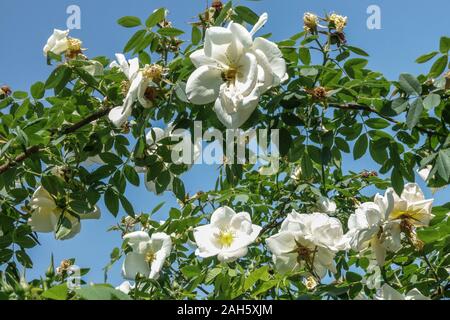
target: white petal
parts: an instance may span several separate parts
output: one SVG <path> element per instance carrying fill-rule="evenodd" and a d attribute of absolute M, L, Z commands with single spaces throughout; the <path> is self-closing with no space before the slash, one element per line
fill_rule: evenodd
<path fill-rule="evenodd" d="M 122 269 L 122 274 L 125 279 L 130 280 L 135 280 L 136 276 L 140 274 L 145 277 L 149 277 L 150 273 L 150 269 L 148 264 L 145 260 L 144 255 L 133 252 L 128 253 L 123 264 Z"/>
<path fill-rule="evenodd" d="M 273 254 L 278 256 L 281 255 L 288 253 L 292 251 L 296 248 L 296 241 L 295 234 L 291 232 L 282 232 L 273 236 L 266 240 L 266 242 L 270 250 Z"/>
<path fill-rule="evenodd" d="M 198 68 L 205 65 L 213 66 L 217 66 L 219 62 L 210 57 L 206 56 L 203 48 L 198 50 L 193 52 L 189 57 L 196 68 Z"/>
<path fill-rule="evenodd" d="M 220 69 L 215 67 L 207 66 L 202 66 L 193 72 L 189 78 L 186 85 L 186 92 L 187 96 L 191 103 L 198 105 L 203 105 L 211 103 L 215 101 L 219 95 L 220 87 L 223 82 Z"/>
<path fill-rule="evenodd" d="M 225 206 L 218 209 L 212 214 L 211 219 L 211 225 L 214 227 L 221 229 L 227 229 L 230 225 L 232 219 L 236 214 L 234 210 L 226 206 Z"/>
<path fill-rule="evenodd" d="M 232 22 L 229 26 L 229 30 L 233 33 L 233 37 L 237 38 L 237 40 L 241 43 L 244 48 L 249 48 L 252 46 L 253 42 L 252 36 L 248 30 L 240 24 Z"/>
<path fill-rule="evenodd" d="M 133 250 L 135 252 L 143 254 L 147 248 L 147 247 L 150 242 L 150 238 L 147 232 L 142 231 L 138 231 L 136 232 L 131 233 L 124 235 L 123 239 L 128 241 L 128 243 Z"/>
<path fill-rule="evenodd" d="M 110 121 L 114 124 L 113 125 L 119 128 L 123 126 L 123 125 L 128 119 L 131 115 L 131 108 L 126 109 L 123 107 L 116 107 L 111 110 L 108 116 Z"/>
<path fill-rule="evenodd" d="M 28 223 L 31 227 L 33 232 L 49 233 L 54 231 L 57 225 L 59 219 L 59 215 L 55 215 L 54 211 L 46 209 L 39 209 L 34 211 L 28 221 Z"/>
<path fill-rule="evenodd" d="M 286 70 L 287 70 L 286 63 L 280 50 L 276 44 L 266 39 L 262 38 L 256 38 L 253 46 L 254 50 L 260 50 L 267 58 L 272 68 L 272 72 L 278 79 L 277 83 L 281 83 L 287 79 L 287 75 Z"/>
<path fill-rule="evenodd" d="M 218 254 L 218 260 L 222 262 L 232 262 L 247 255 L 248 251 L 248 248 L 246 247 L 242 248 L 241 248 L 234 251 L 227 251 L 225 252 L 223 251 Z"/>
<path fill-rule="evenodd" d="M 204 52 L 206 56 L 212 58 L 226 64 L 227 58 L 225 54 L 227 49 L 233 40 L 233 35 L 231 31 L 225 28 L 221 27 L 211 27 L 207 29 L 205 37 Z"/>
<path fill-rule="evenodd" d="M 406 294 L 406 300 L 431 300 L 430 298 L 423 295 L 418 289 L 415 288 L 411 290 Z"/>
<path fill-rule="evenodd" d="M 400 293 L 387 284 L 384 284 L 382 288 L 381 289 L 381 297 L 378 299 L 383 300 L 405 300 L 405 297 Z"/>
<path fill-rule="evenodd" d="M 252 36 L 257 32 L 267 23 L 268 19 L 268 15 L 267 13 L 263 13 L 260 17 L 258 21 L 254 26 L 250 32 L 250 33 Z"/>
<path fill-rule="evenodd" d="M 213 231 L 210 225 L 205 225 L 207 226 L 203 226 L 197 227 L 194 231 L 194 238 L 198 248 L 196 252 L 196 255 L 203 258 L 206 258 L 214 256 L 220 253 L 220 248 L 218 248 L 212 240 L 213 238 Z"/>
<path fill-rule="evenodd" d="M 129 80 L 133 80 L 138 74 L 139 70 L 139 60 L 138 58 L 134 58 L 129 61 L 129 72 L 128 76 Z"/>

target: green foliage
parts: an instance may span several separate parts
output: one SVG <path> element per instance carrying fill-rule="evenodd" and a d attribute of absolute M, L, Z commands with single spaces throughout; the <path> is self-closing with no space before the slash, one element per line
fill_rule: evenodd
<path fill-rule="evenodd" d="M 184 96 L 183 87 L 194 68 L 189 56 L 202 46 L 206 27 L 226 25 L 230 20 L 254 26 L 259 16 L 246 6 L 233 7 L 229 1 L 208 20 L 200 13 L 200 20 L 184 30 L 168 23 L 167 10 L 158 8 L 145 19 L 131 16 L 119 18 L 118 25 L 133 29 L 123 51 L 141 60 L 141 68 L 153 62 L 164 69 L 163 80 L 154 84 L 156 93 L 150 108 L 144 108 L 137 102 L 130 117 L 133 121 L 119 128 L 113 126 L 106 116 L 113 107 L 123 105 L 126 77 L 116 69 L 108 68 L 109 58 L 101 57 L 89 60 L 80 56 L 70 59 L 50 53 L 48 59 L 55 64 L 47 80 L 32 84 L 30 93 L 18 91 L 0 97 L 0 207 L 0 298 L 65 300 L 192 299 L 203 297 L 213 299 L 352 299 L 363 293 L 371 297 L 376 293 L 363 282 L 371 275 L 368 256 L 351 251 L 337 255 L 337 274 L 312 289 L 305 284 L 306 272 L 282 275 L 276 272 L 264 240 L 275 233 L 285 216 L 293 210 L 309 213 L 317 211 L 317 199 L 321 196 L 332 197 L 338 206 L 336 217 L 345 225 L 359 203 L 373 200 L 373 187 L 381 191 L 391 187 L 400 195 L 406 182 L 415 182 L 417 169 L 431 168 L 427 183 L 432 188 L 446 187 L 450 181 L 449 97 L 450 79 L 444 73 L 448 67 L 449 37 L 440 38 L 439 50 L 420 56 L 416 63 L 430 63 L 430 72 L 425 75 L 400 74 L 398 81 L 389 81 L 379 72 L 369 69 L 368 53 L 347 43 L 328 30 L 317 34 L 302 32 L 278 43 L 288 66 L 289 80 L 281 86 L 273 88 L 262 96 L 258 108 L 243 128 L 280 129 L 280 173 L 264 177 L 253 164 L 220 166 L 215 190 L 189 195 L 181 176 L 190 168 L 170 162 L 172 142 L 167 138 L 149 146 L 145 137 L 155 122 L 173 123 L 174 127 L 192 129 L 193 121 L 202 121 L 204 127 L 214 127 L 226 132 L 209 105 L 193 107 Z M 107 285 L 84 286 L 70 291 L 66 284 L 68 274 L 55 272 L 53 262 L 44 278 L 26 283 L 21 277 L 22 271 L 34 266 L 27 252 L 38 244 L 38 236 L 27 223 L 33 210 L 30 200 L 38 186 L 43 186 L 64 212 L 55 231 L 56 238 L 65 238 L 74 228 L 74 224 L 102 201 L 114 217 L 128 216 L 111 229 L 125 235 L 138 226 L 155 233 L 163 232 L 172 236 L 173 249 L 158 280 L 136 278 L 136 287 L 127 295 Z M 401 250 L 388 254 L 383 270 L 383 282 L 393 283 L 402 293 L 414 288 L 435 299 L 448 298 L 448 276 L 450 235 L 449 204 L 433 207 L 434 218 L 429 227 L 418 230 L 417 235 L 425 246 L 419 249 L 405 239 Z M 198 259 L 188 243 L 193 241 L 193 229 L 206 222 L 214 210 L 222 206 L 232 206 L 236 212 L 247 211 L 255 224 L 263 226 L 263 231 L 246 256 L 236 262 L 220 263 L 214 258 Z M 180 208 L 167 208 L 163 202 L 148 213 L 137 213 L 125 195 L 130 186 L 144 187 L 144 183 L 154 183 L 157 195 L 170 191 L 180 204 Z M 125 244 L 112 252 L 105 273 L 131 249 Z M 352 159 L 365 162 L 366 170 L 362 172 L 344 171 L 343 162 Z M 163 210 L 169 219 L 162 224 L 152 216 Z M 146 168 L 145 174 L 139 175 L 134 167 Z M 301 175 L 292 178 L 292 172 L 300 167 Z M 325 90 L 325 95 L 317 95 L 317 88 Z M 90 72 L 100 65 L 101 73 Z M 93 158 L 97 164 L 88 165 Z"/>

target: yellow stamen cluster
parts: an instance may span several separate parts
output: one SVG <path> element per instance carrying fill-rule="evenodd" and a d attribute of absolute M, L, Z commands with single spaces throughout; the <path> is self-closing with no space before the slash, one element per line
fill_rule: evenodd
<path fill-rule="evenodd" d="M 235 81 L 237 74 L 237 69 L 233 68 L 229 68 L 225 70 L 224 70 L 221 75 L 223 81 L 228 82 L 230 83 Z"/>
<path fill-rule="evenodd" d="M 312 276 L 308 276 L 310 277 L 306 278 L 304 283 L 307 289 L 311 291 L 315 289 L 317 287 L 318 283 L 314 277 Z"/>
<path fill-rule="evenodd" d="M 317 29 L 319 21 L 318 16 L 312 13 L 308 12 L 307 11 L 304 15 L 303 19 L 304 25 L 304 30 L 307 32 L 314 33 Z"/>
<path fill-rule="evenodd" d="M 82 54 L 83 51 L 82 46 L 82 41 L 78 39 L 74 38 L 68 38 L 67 40 L 68 44 L 68 48 L 66 52 L 66 57 L 72 59 L 76 57 L 81 54 Z"/>
<path fill-rule="evenodd" d="M 154 262 L 156 258 L 156 254 L 152 251 L 150 250 L 146 252 L 145 257 L 145 261 L 150 265 Z"/>
<path fill-rule="evenodd" d="M 143 70 L 143 74 L 145 78 L 151 81 L 157 81 L 161 80 L 162 76 L 163 76 L 164 68 L 161 66 L 157 64 L 153 64 L 151 65 L 146 65 Z"/>
<path fill-rule="evenodd" d="M 342 33 L 347 24 L 347 17 L 343 16 L 334 13 L 329 16 L 328 21 L 333 24 L 337 32 L 341 32 Z"/>
<path fill-rule="evenodd" d="M 125 80 L 121 82 L 120 87 L 121 92 L 123 95 L 127 95 L 130 88 L 130 82 L 127 80 Z"/>
<path fill-rule="evenodd" d="M 230 247 L 232 244 L 234 240 L 234 236 L 233 232 L 229 231 L 221 231 L 218 237 L 218 240 L 220 244 L 224 247 Z"/>

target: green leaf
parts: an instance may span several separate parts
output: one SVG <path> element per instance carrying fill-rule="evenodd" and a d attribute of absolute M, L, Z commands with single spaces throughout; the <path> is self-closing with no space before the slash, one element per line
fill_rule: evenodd
<path fill-rule="evenodd" d="M 401 98 L 396 98 L 392 103 L 391 109 L 392 108 L 397 114 L 400 114 L 405 111 L 409 107 L 409 103 L 407 99 Z"/>
<path fill-rule="evenodd" d="M 31 86 L 31 94 L 34 99 L 38 100 L 43 98 L 45 94 L 45 84 L 42 82 L 37 82 Z"/>
<path fill-rule="evenodd" d="M 344 65 L 344 69 L 350 77 L 355 78 L 357 74 L 358 71 L 363 69 L 368 63 L 369 62 L 365 59 L 359 58 L 354 58 L 346 61 Z"/>
<path fill-rule="evenodd" d="M 338 148 L 342 151 L 346 153 L 350 153 L 350 149 L 349 145 L 344 139 L 340 137 L 336 137 L 335 139 L 335 143 Z"/>
<path fill-rule="evenodd" d="M 198 45 L 200 42 L 202 38 L 202 33 L 201 31 L 198 27 L 194 26 L 192 28 L 192 36 L 191 40 L 193 45 Z"/>
<path fill-rule="evenodd" d="M 120 25 L 127 28 L 137 27 L 137 26 L 141 25 L 141 21 L 138 17 L 132 16 L 126 16 L 121 18 L 116 22 Z"/>
<path fill-rule="evenodd" d="M 311 61 L 311 56 L 310 51 L 308 48 L 304 47 L 300 47 L 299 52 L 299 57 L 302 63 L 306 65 L 310 65 Z"/>
<path fill-rule="evenodd" d="M 116 290 L 113 288 L 106 285 L 92 285 L 76 290 L 77 295 L 79 295 L 82 299 L 87 300 L 105 301 L 110 300 L 132 300 L 129 296 L 120 291 Z"/>
<path fill-rule="evenodd" d="M 104 195 L 104 202 L 109 211 L 116 217 L 118 215 L 119 209 L 119 198 L 117 194 L 115 193 L 113 189 L 109 188 L 110 189 L 107 189 Z"/>
<path fill-rule="evenodd" d="M 392 186 L 395 192 L 399 195 L 401 195 L 403 191 L 404 187 L 404 182 L 403 177 L 400 171 L 396 168 L 395 167 L 392 171 L 391 176 L 391 180 Z"/>
<path fill-rule="evenodd" d="M 120 165 L 123 163 L 122 159 L 118 156 L 110 152 L 107 152 L 100 154 L 100 158 L 107 164 L 114 165 Z"/>
<path fill-rule="evenodd" d="M 52 89 L 57 87 L 63 84 L 65 85 L 69 80 L 71 75 L 71 70 L 67 67 L 64 65 L 60 65 L 62 66 L 57 67 L 50 75 L 45 84 L 46 89 Z"/>
<path fill-rule="evenodd" d="M 264 266 L 251 272 L 249 276 L 245 279 L 244 288 L 245 292 L 251 288 L 255 285 L 258 280 L 268 281 L 270 279 L 269 268 L 268 266 Z"/>
<path fill-rule="evenodd" d="M 42 293 L 42 297 L 52 300 L 66 300 L 68 296 L 68 288 L 66 283 L 50 288 Z"/>
<path fill-rule="evenodd" d="M 134 209 L 132 205 L 125 196 L 121 195 L 118 197 L 120 198 L 120 202 L 122 206 L 125 211 L 129 216 L 134 217 L 135 215 Z"/>
<path fill-rule="evenodd" d="M 443 36 L 440 40 L 440 52 L 444 54 L 447 54 L 450 49 L 450 38 L 448 37 Z"/>
<path fill-rule="evenodd" d="M 448 57 L 446 54 L 435 61 L 431 68 L 430 72 L 430 76 L 433 77 L 437 77 L 441 75 L 445 70 L 447 66 L 448 61 Z"/>
<path fill-rule="evenodd" d="M 167 27 L 168 28 L 162 28 L 157 31 L 160 35 L 168 37 L 176 37 L 181 35 L 185 32 L 179 29 Z"/>
<path fill-rule="evenodd" d="M 311 159 L 308 154 L 305 153 L 303 157 L 302 158 L 301 166 L 302 170 L 302 174 L 305 178 L 309 178 L 312 176 L 314 168 Z"/>
<path fill-rule="evenodd" d="M 146 21 L 146 26 L 149 28 L 156 26 L 156 25 L 164 20 L 166 15 L 166 9 L 164 8 L 160 8 L 156 10 L 148 17 L 148 18 Z"/>
<path fill-rule="evenodd" d="M 401 89 L 407 93 L 409 95 L 415 95 L 419 96 L 422 92 L 422 87 L 420 83 L 413 75 L 409 74 L 401 74 L 399 78 L 399 82 Z"/>
<path fill-rule="evenodd" d="M 347 46 L 345 47 L 354 53 L 359 55 L 368 57 L 369 55 L 368 53 L 361 49 L 353 46 Z"/>
<path fill-rule="evenodd" d="M 288 130 L 284 128 L 281 128 L 279 131 L 280 146 L 279 148 L 280 154 L 282 157 L 288 154 L 292 144 L 292 138 Z"/>
<path fill-rule="evenodd" d="M 28 93 L 23 91 L 15 91 L 12 96 L 16 99 L 19 100 L 23 100 L 27 98 L 28 97 Z"/>
<path fill-rule="evenodd" d="M 128 165 L 127 164 L 124 168 L 124 174 L 126 178 L 131 184 L 135 186 L 139 186 L 140 184 L 140 180 L 139 176 L 134 168 Z"/>
<path fill-rule="evenodd" d="M 355 161 L 363 157 L 365 154 L 367 150 L 368 146 L 368 138 L 366 134 L 364 134 L 360 136 L 355 143 L 353 153 Z"/>
<path fill-rule="evenodd" d="M 175 177 L 174 176 L 173 183 L 173 191 L 174 193 L 178 199 L 184 201 L 186 196 L 185 192 L 185 188 L 184 184 L 179 178 Z"/>
<path fill-rule="evenodd" d="M 140 44 L 144 39 L 147 33 L 146 30 L 139 30 L 132 36 L 125 46 L 124 51 L 124 53 L 126 53 L 132 50 Z"/>
<path fill-rule="evenodd" d="M 438 53 L 439 52 L 435 51 L 427 54 L 425 54 L 416 59 L 416 63 L 423 63 L 427 62 L 436 56 Z"/>
<path fill-rule="evenodd" d="M 424 109 L 424 106 L 421 98 L 417 98 L 411 105 L 409 110 L 407 116 L 406 122 L 409 129 L 413 129 L 416 126 L 420 119 L 422 113 Z"/>
<path fill-rule="evenodd" d="M 348 271 L 346 274 L 346 280 L 351 283 L 358 282 L 360 282 L 362 280 L 362 276 L 354 272 L 352 272 Z"/>
<path fill-rule="evenodd" d="M 423 103 L 424 107 L 426 110 L 430 110 L 436 107 L 441 103 L 441 99 L 440 95 L 431 93 L 424 99 Z"/>
<path fill-rule="evenodd" d="M 237 6 L 235 9 L 236 14 L 246 22 L 252 25 L 254 25 L 258 22 L 259 18 L 259 17 L 257 14 L 247 7 L 243 6 Z"/>
<path fill-rule="evenodd" d="M 184 276 L 189 279 L 194 277 L 200 274 L 201 272 L 201 270 L 199 266 L 192 265 L 188 265 L 182 268 L 181 267 L 181 271 Z"/>
<path fill-rule="evenodd" d="M 449 181 L 450 177 L 450 149 L 445 149 L 447 150 L 443 150 L 439 151 L 436 162 L 436 165 L 438 169 L 438 174 L 447 182 Z"/>
<path fill-rule="evenodd" d="M 365 124 L 371 128 L 376 129 L 382 129 L 386 128 L 390 126 L 390 123 L 387 121 L 383 119 L 379 118 L 372 118 L 365 121 Z"/>

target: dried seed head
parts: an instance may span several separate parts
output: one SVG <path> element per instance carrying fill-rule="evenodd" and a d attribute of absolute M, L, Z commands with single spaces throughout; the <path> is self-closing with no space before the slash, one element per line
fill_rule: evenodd
<path fill-rule="evenodd" d="M 222 1 L 218 0 L 214 0 L 211 6 L 213 8 L 217 11 L 215 12 L 219 12 L 223 9 L 223 5 Z"/>
<path fill-rule="evenodd" d="M 311 90 L 306 90 L 308 93 L 312 95 L 313 99 L 320 101 L 322 101 L 326 100 L 328 91 L 323 87 L 317 87 Z"/>
<path fill-rule="evenodd" d="M 0 96 L 5 96 L 5 97 L 9 96 L 12 92 L 12 91 L 9 86 L 5 86 L 7 85 L 0 87 Z"/>
<path fill-rule="evenodd" d="M 83 52 L 82 45 L 82 41 L 78 39 L 74 38 L 69 38 L 67 39 L 68 43 L 68 49 L 65 54 L 67 58 L 71 59 L 75 58 Z"/>

